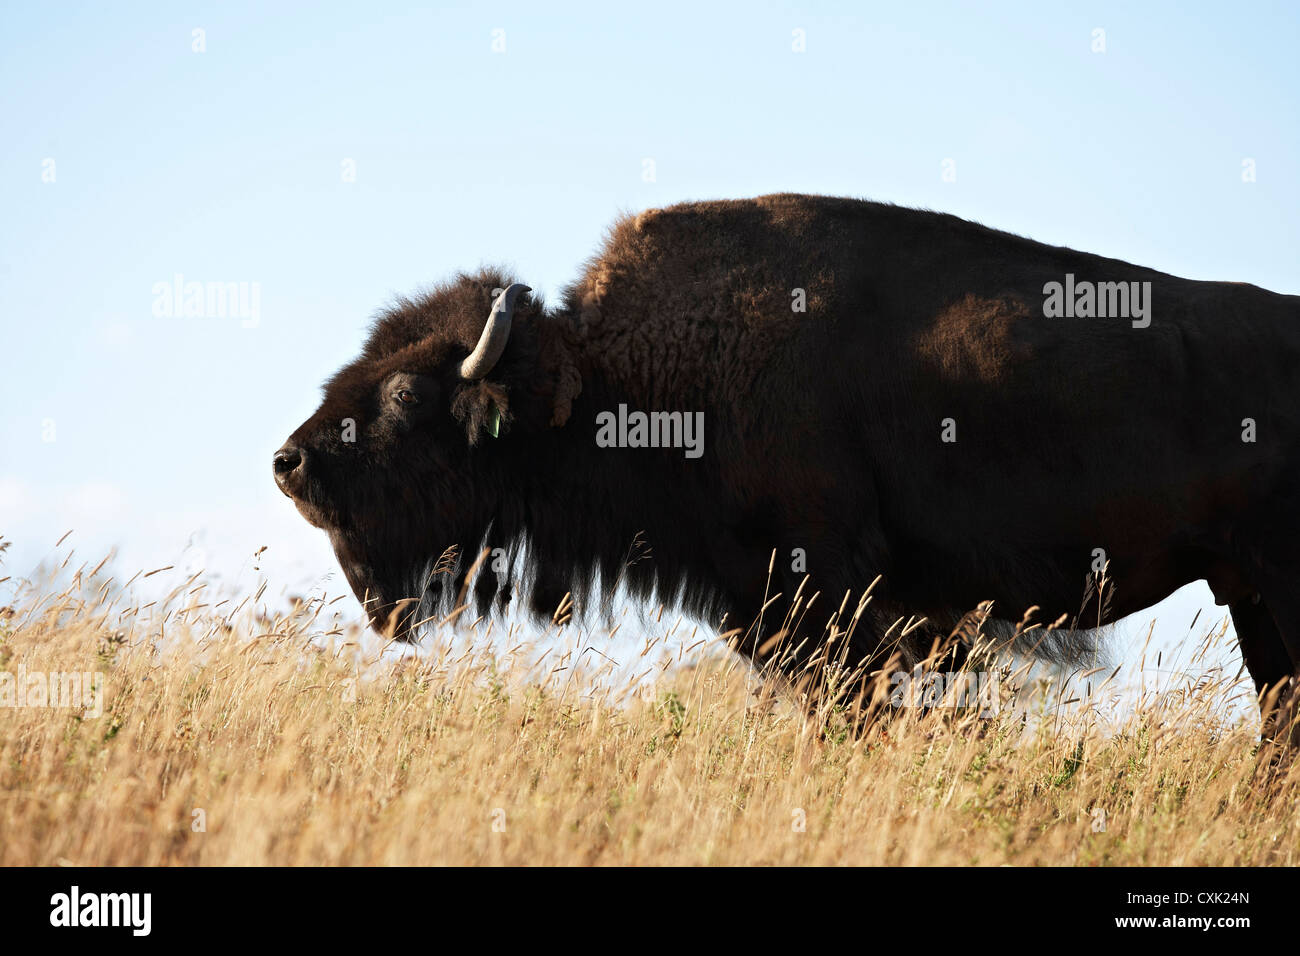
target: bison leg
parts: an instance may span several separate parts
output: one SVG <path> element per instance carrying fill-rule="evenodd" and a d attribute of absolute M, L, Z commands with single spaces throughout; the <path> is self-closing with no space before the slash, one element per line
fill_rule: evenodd
<path fill-rule="evenodd" d="M 529 599 L 532 610 L 541 618 L 559 623 L 567 612 L 567 603 L 565 599 L 569 592 L 568 584 L 565 578 L 548 567 L 540 568 L 533 584 Z"/>
<path fill-rule="evenodd" d="M 1263 600 L 1246 599 L 1230 604 L 1230 610 L 1244 662 L 1253 680 L 1261 703 L 1262 739 L 1294 746 L 1300 742 L 1300 737 L 1294 724 L 1296 716 L 1295 665 L 1289 654 L 1274 614 Z"/>

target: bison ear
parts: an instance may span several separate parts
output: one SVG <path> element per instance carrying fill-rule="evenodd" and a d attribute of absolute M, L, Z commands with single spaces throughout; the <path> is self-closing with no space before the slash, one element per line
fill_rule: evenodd
<path fill-rule="evenodd" d="M 508 392 L 504 386 L 482 380 L 466 384 L 455 397 L 452 404 L 452 414 L 465 428 L 470 446 L 476 446 L 485 434 L 494 438 L 498 437 L 503 424 L 508 426 L 513 419 L 509 412 Z"/>

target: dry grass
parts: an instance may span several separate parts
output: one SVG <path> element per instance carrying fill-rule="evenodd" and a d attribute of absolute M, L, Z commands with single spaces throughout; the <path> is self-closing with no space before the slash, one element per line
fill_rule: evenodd
<path fill-rule="evenodd" d="M 193 583 L 151 608 L 119 610 L 114 585 L 96 581 L 59 592 L 21 595 L 0 623 L 0 672 L 103 672 L 103 714 L 91 717 L 57 706 L 0 708 L 0 864 L 164 865 L 345 864 L 1297 864 L 1296 771 L 1266 777 L 1255 751 L 1257 726 L 1218 718 L 1240 686 L 1206 683 L 1147 700 L 1107 734 L 1088 700 L 1026 729 L 1010 709 L 988 720 L 968 712 L 909 710 L 856 734 L 829 705 L 812 721 L 771 681 L 757 688 L 737 664 L 712 657 L 694 668 L 668 666 L 651 640 L 642 658 L 660 676 L 642 693 L 621 697 L 599 671 L 582 672 L 576 654 L 553 651 L 536 667 L 523 667 L 524 647 L 487 656 L 447 651 L 399 661 L 364 646 L 358 631 L 325 627 L 317 604 L 271 620 L 243 606 L 204 606 L 205 589 Z M 446 627 L 428 643 L 460 646 Z"/>

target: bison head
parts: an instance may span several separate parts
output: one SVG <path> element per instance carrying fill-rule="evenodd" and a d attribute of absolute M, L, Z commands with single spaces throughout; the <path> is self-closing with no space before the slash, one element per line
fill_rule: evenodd
<path fill-rule="evenodd" d="M 490 528 L 498 527 L 508 541 L 519 519 L 499 477 L 505 469 L 502 457 L 527 455 L 526 436 L 551 425 L 553 393 L 539 367 L 540 307 L 526 287 L 492 271 L 463 276 L 415 300 L 401 300 L 377 319 L 361 355 L 326 383 L 321 407 L 291 435 L 273 457 L 274 480 L 308 521 L 326 531 L 349 583 L 377 629 L 409 639 L 413 623 L 459 586 L 467 550 L 479 548 Z"/>

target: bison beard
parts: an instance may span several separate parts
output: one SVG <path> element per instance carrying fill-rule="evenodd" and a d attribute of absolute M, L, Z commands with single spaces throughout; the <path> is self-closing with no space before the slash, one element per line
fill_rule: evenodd
<path fill-rule="evenodd" d="M 378 318 L 360 357 L 328 381 L 320 408 L 275 455 L 275 481 L 331 539 L 343 569 L 376 628 L 410 637 L 413 623 L 454 603 L 469 583 L 483 611 L 516 580 L 534 612 L 549 616 L 568 592 L 580 607 L 600 606 L 623 584 L 633 597 L 681 602 L 689 612 L 744 628 L 772 595 L 822 594 L 810 632 L 881 574 L 868 615 L 847 649 L 851 663 L 882 664 L 882 636 L 899 616 L 928 619 L 903 650 L 920 655 L 932 640 L 970 631 L 965 613 L 988 602 L 999 621 L 1104 625 L 1154 604 L 1182 585 L 1202 578 L 1232 613 L 1243 655 L 1276 733 L 1295 705 L 1289 689 L 1300 658 L 1300 300 L 1242 284 L 1188 281 L 1146 268 L 1039 243 L 940 214 L 830 197 L 779 195 L 749 200 L 684 204 L 623 219 L 554 309 L 498 270 L 462 276 L 413 300 L 400 300 Z M 701 414 L 709 439 L 698 459 L 664 447 L 610 447 L 595 439 L 599 421 L 623 408 Z M 1045 292 L 1061 286 L 1142 289 L 1142 317 L 1045 309 Z M 1031 650 L 1041 656 L 1077 663 L 1093 646 L 1073 631 L 1056 631 Z M 769 621 L 740 640 L 739 650 L 756 658 L 772 632 Z M 469 582 L 469 566 L 485 547 L 498 559 Z M 787 663 L 796 676 L 810 660 L 811 645 Z M 1103 564 L 1111 587 L 1088 595 Z"/>

